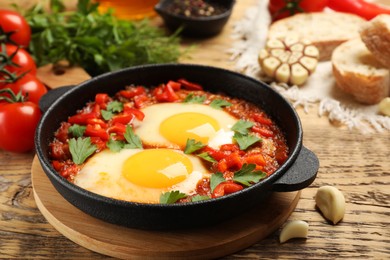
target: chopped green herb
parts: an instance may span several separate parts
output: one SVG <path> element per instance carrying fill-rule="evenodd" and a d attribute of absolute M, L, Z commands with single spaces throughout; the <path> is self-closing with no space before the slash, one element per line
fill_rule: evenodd
<path fill-rule="evenodd" d="M 234 124 L 231 129 L 232 130 L 239 133 L 243 135 L 245 135 L 249 133 L 249 129 L 254 125 L 252 122 L 243 120 L 240 120 Z"/>
<path fill-rule="evenodd" d="M 122 150 L 124 148 L 125 144 L 123 141 L 117 140 L 113 140 L 111 137 L 106 144 L 109 149 L 114 152 L 118 152 Z"/>
<path fill-rule="evenodd" d="M 101 110 L 101 114 L 103 118 L 103 119 L 108 120 L 110 120 L 114 115 L 114 113 L 110 111 L 106 110 Z"/>
<path fill-rule="evenodd" d="M 130 125 L 127 125 L 125 134 L 124 135 L 125 138 L 128 143 L 128 144 L 125 145 L 125 148 L 128 148 L 132 149 L 137 148 L 143 148 L 141 138 L 140 140 L 139 136 L 135 135 L 133 129 Z"/>
<path fill-rule="evenodd" d="M 264 172 L 260 171 L 255 171 L 256 165 L 254 164 L 244 164 L 240 170 L 234 173 L 233 181 L 237 182 L 245 186 L 250 186 L 255 183 L 259 182 L 259 181 L 267 176 Z"/>
<path fill-rule="evenodd" d="M 123 103 L 118 101 L 112 101 L 107 104 L 107 110 L 112 112 L 114 113 L 118 113 L 123 111 Z"/>
<path fill-rule="evenodd" d="M 188 94 L 184 100 L 184 103 L 189 103 L 204 104 L 202 103 L 206 100 L 206 96 L 202 95 L 204 96 L 195 96 L 193 95 L 195 94 L 192 93 Z"/>
<path fill-rule="evenodd" d="M 202 195 L 204 196 L 200 195 L 195 195 L 197 196 L 192 197 L 191 201 L 193 202 L 207 200 L 211 198 L 208 196 Z"/>
<path fill-rule="evenodd" d="M 252 134 L 246 135 L 242 134 L 238 132 L 236 132 L 233 137 L 233 138 L 238 144 L 240 148 L 240 150 L 245 150 L 252 145 L 262 140 L 262 139 L 255 135 L 250 135 Z"/>
<path fill-rule="evenodd" d="M 172 204 L 183 198 L 187 197 L 187 195 L 178 191 L 170 191 L 163 193 L 160 197 L 160 203 L 165 204 Z"/>
<path fill-rule="evenodd" d="M 194 139 L 187 139 L 187 142 L 184 151 L 185 154 L 190 154 L 201 149 L 206 146 L 200 142 L 196 142 L 196 140 Z"/>
<path fill-rule="evenodd" d="M 76 124 L 73 125 L 68 128 L 68 133 L 69 133 L 74 137 L 82 137 L 86 129 L 86 126 L 83 126 Z"/>
<path fill-rule="evenodd" d="M 227 180 L 224 178 L 223 173 L 219 172 L 215 172 L 217 173 L 212 174 L 210 178 L 210 188 L 212 192 L 213 192 L 216 186 L 221 183 Z"/>
<path fill-rule="evenodd" d="M 221 110 L 223 107 L 227 107 L 232 106 L 232 103 L 229 102 L 225 100 L 221 99 L 216 99 L 214 100 L 210 103 L 210 106 L 215 109 Z"/>
<path fill-rule="evenodd" d="M 211 157 L 209 153 L 205 152 L 203 153 L 197 154 L 197 156 L 203 159 L 212 163 L 216 162 L 216 160 L 212 157 Z"/>
<path fill-rule="evenodd" d="M 72 158 L 73 162 L 77 164 L 81 164 L 91 155 L 97 150 L 97 148 L 93 143 L 92 145 L 90 137 L 84 138 L 78 137 L 77 139 L 73 138 L 72 137 L 69 141 L 69 149 L 72 156 Z"/>

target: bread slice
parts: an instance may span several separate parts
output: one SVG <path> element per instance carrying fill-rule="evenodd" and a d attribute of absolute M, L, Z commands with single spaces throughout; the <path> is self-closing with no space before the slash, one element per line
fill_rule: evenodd
<path fill-rule="evenodd" d="M 376 104 L 389 95 L 390 89 L 390 73 L 389 69 L 380 63 L 367 48 L 360 38 L 355 38 L 357 39 L 350 40 L 342 44 L 335 49 L 332 56 L 333 75 L 334 75 L 338 87 L 345 92 L 353 95 L 357 101 L 367 104 Z"/>
<path fill-rule="evenodd" d="M 377 16 L 368 22 L 363 25 L 360 30 L 360 34 L 363 41 L 367 47 L 372 53 L 376 58 L 379 61 L 384 65 L 390 68 L 390 15 L 382 14 Z"/>
<path fill-rule="evenodd" d="M 358 16 L 351 14 L 336 12 L 318 12 L 314 13 L 300 13 L 290 17 L 279 20 L 270 25 L 268 34 L 268 38 L 275 38 L 284 37 L 290 33 L 298 34 L 300 36 L 311 41 L 319 50 L 320 54 L 320 61 L 330 60 L 333 50 L 339 45 L 347 40 L 359 37 L 359 28 L 367 21 Z"/>

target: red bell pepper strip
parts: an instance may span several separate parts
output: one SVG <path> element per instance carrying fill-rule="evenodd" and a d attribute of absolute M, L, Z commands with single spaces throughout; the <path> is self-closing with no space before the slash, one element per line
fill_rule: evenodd
<path fill-rule="evenodd" d="M 358 15 L 368 20 L 370 20 L 380 14 L 390 14 L 390 7 L 388 8 L 379 5 L 374 3 L 367 2 L 363 0 L 329 0 L 328 6 L 335 11 L 351 13 Z"/>
<path fill-rule="evenodd" d="M 243 187 L 239 184 L 235 183 L 232 181 L 224 181 L 226 182 L 222 182 L 217 185 L 212 193 L 212 198 L 216 198 L 221 197 L 225 195 L 233 193 L 243 189 Z"/>
<path fill-rule="evenodd" d="M 98 124 L 93 124 L 95 125 L 89 124 L 88 124 L 84 133 L 85 136 L 95 137 L 99 137 L 100 138 L 103 140 L 107 141 L 109 139 L 109 135 L 106 130 L 107 129 L 103 128 Z"/>
<path fill-rule="evenodd" d="M 201 85 L 191 82 L 190 82 L 185 79 L 181 79 L 177 80 L 177 81 L 182 84 L 182 87 L 188 90 L 203 90 L 203 87 Z"/>
<path fill-rule="evenodd" d="M 119 91 L 119 94 L 124 97 L 130 99 L 136 96 L 141 95 L 146 93 L 145 88 L 141 86 L 140 86 L 126 90 L 123 90 Z"/>
<path fill-rule="evenodd" d="M 108 94 L 103 93 L 100 93 L 96 94 L 95 98 L 95 102 L 99 105 L 101 109 L 106 109 L 107 107 L 108 102 L 110 101 L 110 96 L 109 98 Z"/>
<path fill-rule="evenodd" d="M 123 113 L 125 114 L 129 114 L 135 116 L 138 120 L 142 121 L 143 120 L 145 116 L 143 112 L 141 110 L 133 108 L 134 107 L 131 107 L 130 103 L 128 103 L 124 105 L 124 108 Z"/>

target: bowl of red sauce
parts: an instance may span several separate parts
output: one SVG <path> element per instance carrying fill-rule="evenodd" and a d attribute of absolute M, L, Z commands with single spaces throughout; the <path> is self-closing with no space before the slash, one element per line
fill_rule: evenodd
<path fill-rule="evenodd" d="M 239 215 L 253 207 L 258 206 L 274 192 L 285 192 L 299 190 L 308 186 L 315 180 L 319 165 L 316 155 L 302 145 L 303 132 L 299 118 L 295 110 L 280 94 L 264 83 L 232 71 L 208 66 L 185 64 L 161 64 L 133 67 L 101 75 L 75 86 L 49 91 L 40 104 L 44 113 L 36 131 L 35 141 L 37 155 L 45 173 L 58 192 L 73 205 L 88 214 L 108 222 L 132 228 L 155 230 L 186 229 L 216 224 Z"/>
<path fill-rule="evenodd" d="M 231 15 L 235 1 L 233 0 L 218 1 L 214 0 L 190 0 L 186 1 L 178 0 L 162 0 L 155 6 L 155 10 L 162 18 L 169 29 L 173 31 L 180 29 L 183 35 L 193 37 L 210 37 L 219 34 L 223 29 Z"/>

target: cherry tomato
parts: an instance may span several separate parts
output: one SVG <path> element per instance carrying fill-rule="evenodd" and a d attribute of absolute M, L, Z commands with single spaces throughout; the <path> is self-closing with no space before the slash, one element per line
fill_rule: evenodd
<path fill-rule="evenodd" d="M 34 136 L 36 128 L 41 116 L 41 112 L 37 104 L 28 101 L 26 102 L 4 103 L 0 103 L 0 149 L 2 149 L 13 152 L 28 152 L 34 148 Z"/>
<path fill-rule="evenodd" d="M 27 97 L 27 100 L 32 102 L 38 104 L 41 97 L 46 93 L 47 93 L 47 90 L 43 83 L 34 75 L 29 73 L 27 73 L 27 74 L 20 78 L 15 82 L 10 84 L 8 84 L 10 89 L 16 94 L 20 92 L 21 91 L 23 95 Z"/>
<path fill-rule="evenodd" d="M 268 8 L 272 16 L 273 21 L 287 17 L 300 12 L 319 12 L 323 10 L 328 4 L 328 0 L 270 0 Z"/>
<path fill-rule="evenodd" d="M 20 46 L 24 47 L 28 47 L 29 43 L 31 39 L 31 30 L 25 18 L 18 13 L 14 11 L 8 10 L 0 10 L 0 25 L 4 33 L 9 36 L 9 40 L 13 43 Z"/>
<path fill-rule="evenodd" d="M 19 66 L 6 65 L 4 68 L 10 72 L 14 72 L 19 75 L 25 72 L 27 72 L 31 73 L 35 75 L 37 70 L 36 64 L 31 56 L 26 50 L 19 48 L 14 45 L 9 44 L 5 45 L 7 55 L 10 56 L 14 54 L 14 56 L 11 61 Z M 0 47 L 0 51 L 3 52 L 3 49 L 1 45 Z"/>
<path fill-rule="evenodd" d="M 390 7 L 385 7 L 374 3 L 370 3 L 363 0 L 342 0 L 344 1 L 336 0 L 329 0 L 329 7 L 335 11 L 351 13 L 358 15 L 368 20 L 369 20 L 375 17 L 380 14 L 390 14 Z"/>

